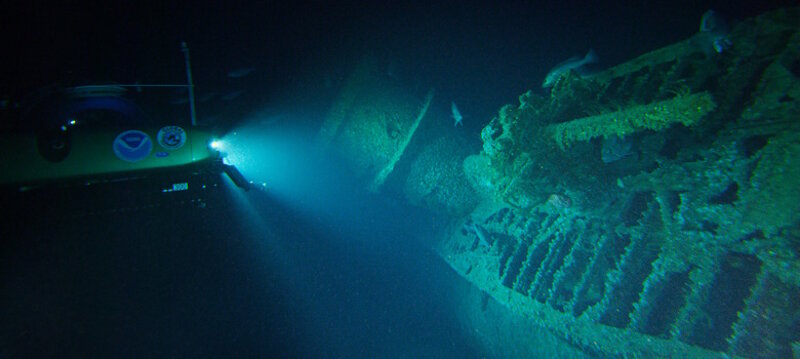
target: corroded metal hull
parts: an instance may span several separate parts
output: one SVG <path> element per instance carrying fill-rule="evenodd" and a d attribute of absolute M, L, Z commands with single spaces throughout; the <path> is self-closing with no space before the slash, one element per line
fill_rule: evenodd
<path fill-rule="evenodd" d="M 775 11 L 739 24 L 731 34 L 736 48 L 724 55 L 702 53 L 691 39 L 637 58 L 589 78 L 563 76 L 548 95 L 522 94 L 519 106 L 504 106 L 483 131 L 483 151 L 464 160 L 464 171 L 481 204 L 455 221 L 443 234 L 437 251 L 454 269 L 509 312 L 586 354 L 613 357 L 791 357 L 799 339 L 796 331 L 800 318 L 800 188 L 800 86 L 797 64 L 800 60 L 800 9 Z M 617 162 L 599 161 L 603 139 L 612 136 L 633 138 L 636 156 L 624 157 Z"/>

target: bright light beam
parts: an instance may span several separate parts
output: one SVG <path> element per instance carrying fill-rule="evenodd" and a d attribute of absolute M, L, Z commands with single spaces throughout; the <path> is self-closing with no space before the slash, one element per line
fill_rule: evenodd
<path fill-rule="evenodd" d="M 343 166 L 331 155 L 320 150 L 314 141 L 316 133 L 314 131 L 295 128 L 290 129 L 261 125 L 270 121 L 256 119 L 239 127 L 221 139 L 224 144 L 225 163 L 235 166 L 250 182 L 263 183 L 268 194 L 285 205 L 300 211 L 306 215 L 336 226 L 353 220 L 352 216 L 357 215 L 356 201 L 353 197 L 355 186 L 348 173 L 343 173 L 348 166 Z"/>

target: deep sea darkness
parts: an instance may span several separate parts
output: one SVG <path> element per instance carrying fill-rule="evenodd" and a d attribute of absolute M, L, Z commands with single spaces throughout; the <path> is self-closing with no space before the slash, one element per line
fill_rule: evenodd
<path fill-rule="evenodd" d="M 322 227 L 273 202 L 261 192 L 248 192 L 245 198 L 255 203 L 251 212 L 222 189 L 202 209 L 189 206 L 118 213 L 40 218 L 34 215 L 3 222 L 1 259 L 3 324 L 0 352 L 9 357 L 71 356 L 112 357 L 452 357 L 476 357 L 478 353 L 455 321 L 449 295 L 466 284 L 442 262 L 395 219 L 408 211 L 377 209 L 371 212 L 363 206 L 359 216 L 367 223 L 383 223 L 345 238 L 335 229 Z"/>
<path fill-rule="evenodd" d="M 648 1 L 608 2 L 560 1 L 556 2 L 512 0 L 492 4 L 476 1 L 309 1 L 223 2 L 211 1 L 171 2 L 167 4 L 115 3 L 83 1 L 56 4 L 44 1 L 11 1 L 0 15 L 7 54 L 0 59 L 0 95 L 16 100 L 48 84 L 75 85 L 100 82 L 135 83 L 184 83 L 185 75 L 180 43 L 185 40 L 190 48 L 197 92 L 232 92 L 227 72 L 251 66 L 257 70 L 246 80 L 248 105 L 257 108 L 290 96 L 315 98 L 324 79 L 342 80 L 364 55 L 374 56 L 394 67 L 395 76 L 407 82 L 409 87 L 436 88 L 439 100 L 459 102 L 461 110 L 476 119 L 490 119 L 497 109 L 529 89 L 537 90 L 549 68 L 563 60 L 594 49 L 600 58 L 598 68 L 606 68 L 665 45 L 687 38 L 698 31 L 700 18 L 705 11 L 712 8 L 732 23 L 794 1 Z M 478 132 L 484 121 L 475 121 L 466 125 Z M 213 114 L 227 122 L 241 120 Z"/>

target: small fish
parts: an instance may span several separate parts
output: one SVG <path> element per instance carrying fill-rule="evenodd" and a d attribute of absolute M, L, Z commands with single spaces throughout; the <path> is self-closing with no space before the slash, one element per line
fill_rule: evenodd
<path fill-rule="evenodd" d="M 576 56 L 568 59 L 558 64 L 548 72 L 542 84 L 543 89 L 544 88 L 552 87 L 554 85 L 561 75 L 571 70 L 579 70 L 586 65 L 594 63 L 598 61 L 597 56 L 593 50 L 589 50 L 587 54 L 582 58 Z"/>
<path fill-rule="evenodd" d="M 604 163 L 611 163 L 636 154 L 632 150 L 633 142 L 630 137 L 611 135 L 603 140 L 601 148 L 601 158 Z"/>
<path fill-rule="evenodd" d="M 245 68 L 241 68 L 233 70 L 227 73 L 228 78 L 241 78 L 249 75 L 255 71 L 255 67 L 243 67 Z"/>
<path fill-rule="evenodd" d="M 246 92 L 244 91 L 246 90 L 237 90 L 225 94 L 219 98 L 223 101 L 231 101 L 239 97 Z"/>
<path fill-rule="evenodd" d="M 563 210 L 572 207 L 572 200 L 567 195 L 555 194 L 551 194 L 548 198 L 546 202 L 547 203 L 554 208 L 559 210 Z"/>
<path fill-rule="evenodd" d="M 712 10 L 709 10 L 705 12 L 701 18 L 700 29 L 700 34 L 703 40 L 714 49 L 717 53 L 721 53 L 733 46 L 733 42 L 728 38 L 729 28 L 726 22 L 722 17 Z"/>
<path fill-rule="evenodd" d="M 460 125 L 463 126 L 463 117 L 454 102 L 451 102 L 451 116 L 454 120 L 454 127 L 456 127 Z"/>
<path fill-rule="evenodd" d="M 197 97 L 197 102 L 201 103 L 210 101 L 211 100 L 218 95 L 217 94 L 216 92 L 209 92 Z"/>

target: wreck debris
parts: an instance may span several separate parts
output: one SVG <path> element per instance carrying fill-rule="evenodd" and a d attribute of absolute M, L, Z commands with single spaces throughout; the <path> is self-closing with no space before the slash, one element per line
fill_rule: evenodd
<path fill-rule="evenodd" d="M 567 122 L 548 126 L 546 130 L 563 150 L 576 141 L 588 141 L 596 137 L 626 136 L 642 130 L 649 130 L 660 131 L 670 127 L 673 123 L 679 123 L 685 126 L 691 126 L 697 123 L 707 114 L 716 109 L 716 104 L 708 92 L 703 92 L 695 94 L 677 96 L 671 99 L 645 105 L 634 106 L 619 111 L 577 119 Z"/>
<path fill-rule="evenodd" d="M 428 110 L 434 93 L 432 88 L 422 101 L 407 93 L 378 69 L 374 59 L 366 57 L 359 63 L 346 82 L 337 100 L 327 116 L 317 135 L 316 141 L 322 148 L 332 151 L 338 151 L 340 156 L 346 159 L 351 171 L 373 191 L 379 188 L 394 169 L 395 165 L 402 156 Z"/>
<path fill-rule="evenodd" d="M 591 77 L 564 76 L 545 97 L 528 92 L 520 96 L 519 106 L 504 105 L 482 131 L 483 150 L 466 158 L 463 167 L 469 183 L 482 200 L 465 218 L 476 218 L 491 238 L 498 238 L 489 252 L 471 249 L 476 234 L 452 230 L 445 234 L 436 250 L 459 273 L 509 311 L 586 353 L 607 357 L 791 357 L 800 339 L 796 332 L 800 312 L 800 182 L 800 50 L 800 8 L 778 10 L 738 24 L 729 34 L 735 46 L 719 56 L 709 57 L 690 39 L 646 54 Z M 639 148 L 639 158 L 611 163 L 601 161 L 602 137 L 631 135 Z M 569 210 L 555 211 L 553 194 L 567 194 L 572 202 Z M 524 338 L 514 345 L 537 346 L 537 338 Z"/>

